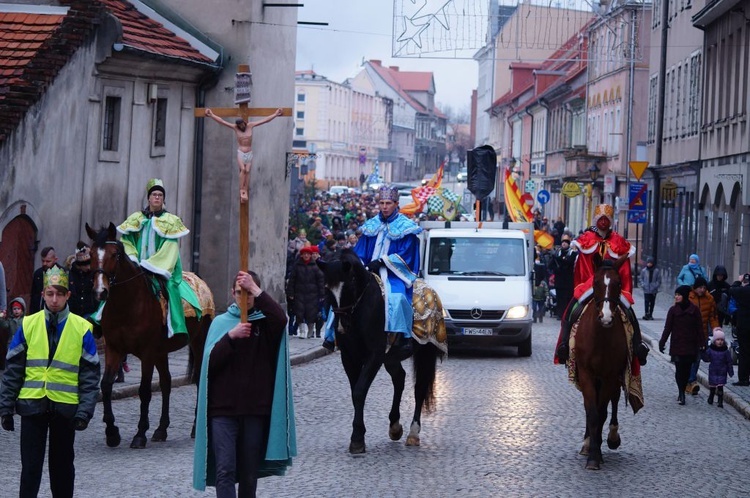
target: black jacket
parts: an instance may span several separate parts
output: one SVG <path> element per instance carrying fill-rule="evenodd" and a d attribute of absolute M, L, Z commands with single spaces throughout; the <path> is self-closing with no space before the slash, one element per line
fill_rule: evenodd
<path fill-rule="evenodd" d="M 325 297 L 324 276 L 322 272 L 312 260 L 306 265 L 301 258 L 298 258 L 293 267 L 288 281 L 286 295 L 292 302 L 292 307 L 296 316 L 300 319 L 307 323 L 314 323 L 317 319 L 321 304 Z"/>

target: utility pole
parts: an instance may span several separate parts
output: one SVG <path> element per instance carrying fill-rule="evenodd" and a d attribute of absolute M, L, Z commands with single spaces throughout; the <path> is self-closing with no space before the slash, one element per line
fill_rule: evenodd
<path fill-rule="evenodd" d="M 630 167 L 632 143 L 633 102 L 635 63 L 635 54 L 636 18 L 637 16 L 635 7 L 631 11 L 631 28 L 628 54 L 629 58 L 628 104 L 628 109 L 626 143 L 625 163 L 626 175 L 626 196 L 629 196 L 630 188 L 630 178 L 631 174 Z M 626 241 L 629 235 L 629 223 L 626 218 L 624 233 Z"/>

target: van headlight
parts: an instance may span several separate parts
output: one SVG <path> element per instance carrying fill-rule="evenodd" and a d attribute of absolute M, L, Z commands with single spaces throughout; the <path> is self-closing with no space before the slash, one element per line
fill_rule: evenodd
<path fill-rule="evenodd" d="M 525 318 L 528 313 L 528 307 L 524 305 L 514 306 L 509 309 L 506 315 L 506 319 L 518 319 Z"/>

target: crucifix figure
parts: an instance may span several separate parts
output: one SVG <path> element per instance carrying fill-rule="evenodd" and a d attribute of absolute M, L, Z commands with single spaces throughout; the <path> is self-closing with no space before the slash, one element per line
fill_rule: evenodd
<path fill-rule="evenodd" d="M 209 117 L 222 125 L 234 129 L 238 143 L 237 158 L 237 162 L 239 167 L 240 187 L 240 202 L 244 203 L 248 202 L 249 176 L 253 154 L 251 149 L 252 143 L 253 128 L 262 125 L 271 121 L 278 116 L 281 116 L 283 112 L 281 108 L 278 109 L 272 114 L 259 121 L 253 122 L 249 122 L 242 118 L 237 118 L 234 124 L 228 122 L 215 114 L 210 108 L 205 108 L 205 116 Z"/>
<path fill-rule="evenodd" d="M 249 195 L 250 173 L 252 157 L 251 147 L 252 143 L 252 128 L 264 124 L 274 119 L 278 116 L 292 116 L 292 108 L 248 108 L 249 94 L 250 72 L 249 65 L 244 64 L 238 66 L 236 85 L 238 92 L 238 107 L 224 108 L 195 108 L 194 117 L 209 117 L 223 125 L 235 129 L 238 144 L 237 159 L 240 171 L 240 270 L 248 272 L 249 240 Z M 241 306 L 241 322 L 245 323 L 247 319 L 247 295 L 243 288 L 240 302 Z M 225 121 L 222 117 L 239 117 L 236 125 Z M 262 120 L 251 123 L 247 122 L 250 117 L 260 117 L 265 116 Z M 240 99 L 239 86 L 243 86 L 244 93 Z M 238 123 L 242 121 L 242 126 Z"/>

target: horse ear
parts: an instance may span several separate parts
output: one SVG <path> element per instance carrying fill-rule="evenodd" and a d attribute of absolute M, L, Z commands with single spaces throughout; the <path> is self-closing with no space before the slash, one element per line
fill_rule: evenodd
<path fill-rule="evenodd" d="M 594 270 L 598 269 L 602 264 L 603 260 L 601 256 L 597 253 L 596 252 L 593 256 L 592 260 L 593 262 Z"/>
<path fill-rule="evenodd" d="M 115 225 L 111 222 L 110 221 L 108 228 L 107 227 L 108 233 L 108 239 L 112 240 L 116 240 L 117 234 Z"/>
<path fill-rule="evenodd" d="M 96 231 L 95 231 L 90 227 L 88 223 L 85 224 L 85 229 L 87 234 L 91 240 L 95 240 L 96 236 Z"/>

